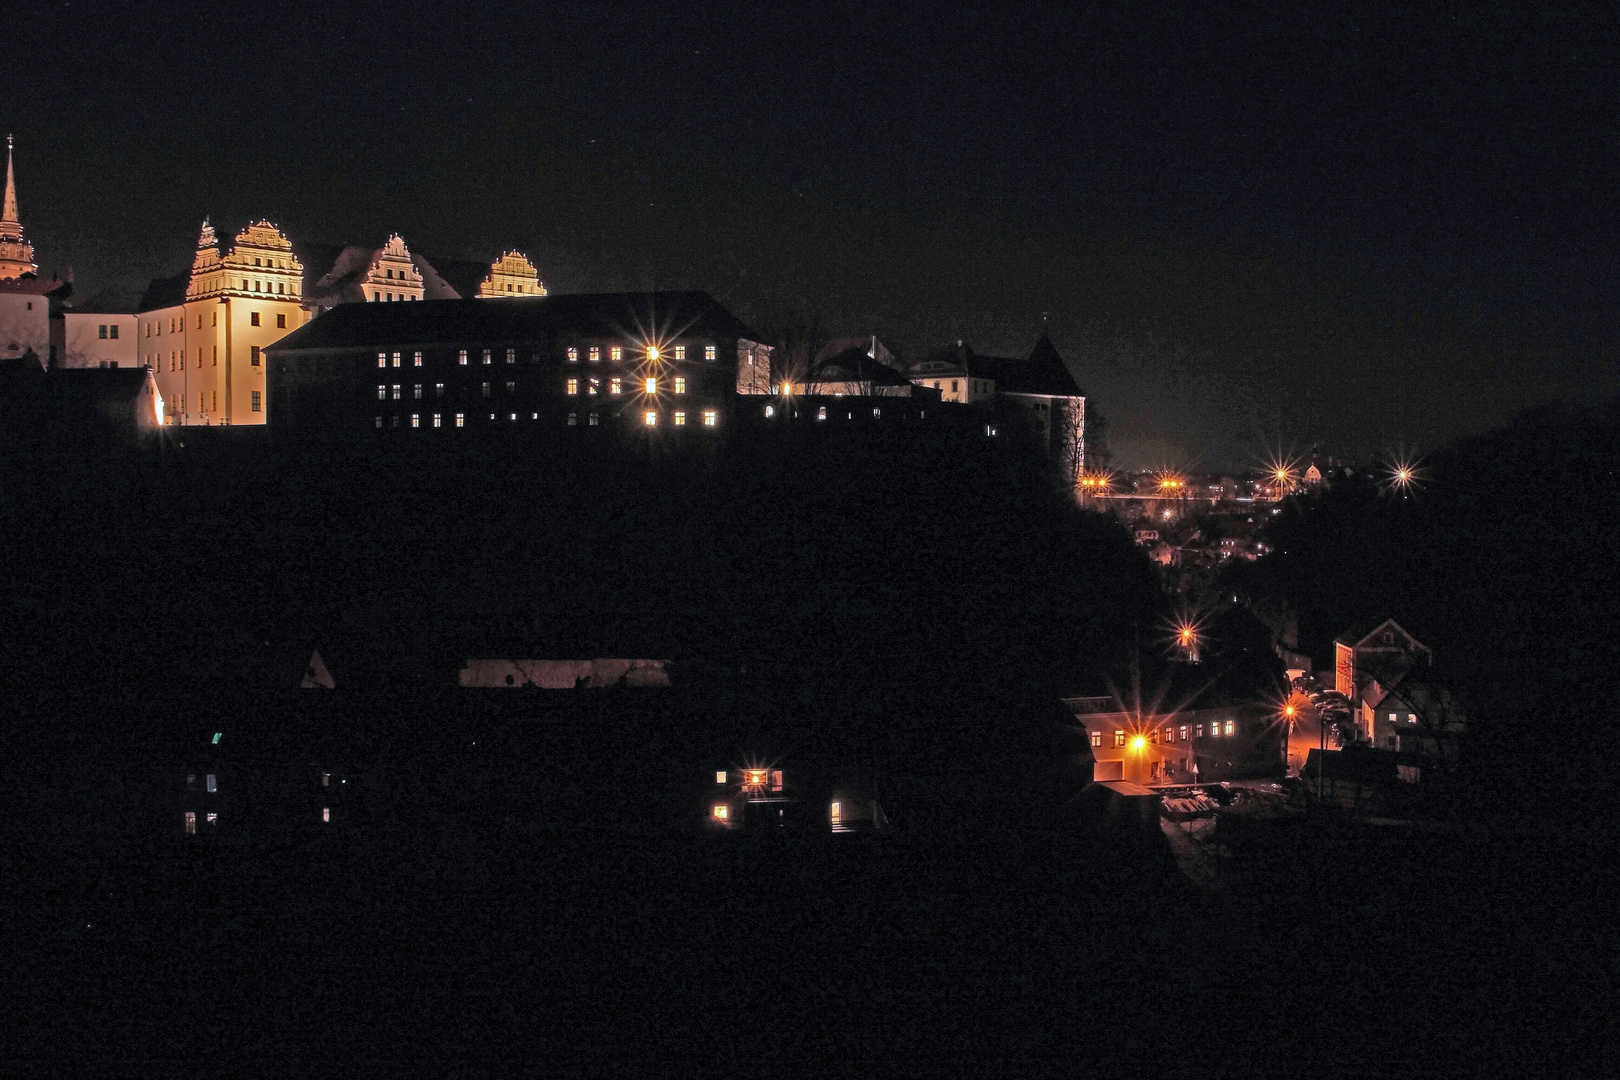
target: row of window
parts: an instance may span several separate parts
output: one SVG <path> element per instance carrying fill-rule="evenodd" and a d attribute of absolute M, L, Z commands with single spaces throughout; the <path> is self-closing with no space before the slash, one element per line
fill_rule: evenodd
<path fill-rule="evenodd" d="M 211 408 L 205 408 L 205 402 L 204 391 L 198 391 L 197 413 L 202 414 L 218 411 L 217 396 L 217 391 L 209 391 L 211 398 Z M 250 411 L 256 413 L 262 411 L 262 392 L 255 390 L 250 392 Z M 173 404 L 179 408 L 169 408 L 170 416 L 183 411 L 186 403 L 184 394 L 179 394 L 173 400 Z"/>
<path fill-rule="evenodd" d="M 569 377 L 565 383 L 565 393 L 569 396 L 579 396 L 582 381 L 576 377 Z M 593 376 L 585 380 L 585 392 L 588 397 L 596 395 L 600 392 L 601 380 Z M 643 380 L 643 391 L 649 395 L 657 395 L 659 380 L 655 377 L 649 377 Z M 608 391 L 609 395 L 620 395 L 623 391 L 623 380 L 619 377 L 610 377 Z M 676 376 L 672 381 L 674 394 L 681 395 L 686 394 L 686 378 Z"/>
<path fill-rule="evenodd" d="M 1162 731 L 1162 743 L 1169 744 L 1179 741 L 1186 742 L 1192 739 L 1205 737 L 1205 724 L 1165 725 Z M 1236 727 L 1233 719 L 1222 722 L 1213 722 L 1208 725 L 1210 737 L 1230 737 L 1236 735 Z M 1126 748 L 1128 739 L 1125 729 L 1115 729 L 1113 736 L 1113 747 Z M 1156 745 L 1161 742 L 1161 729 L 1155 728 L 1139 736 Z M 1103 746 L 1103 734 L 1099 731 L 1092 731 L 1090 737 L 1092 747 Z"/>
<path fill-rule="evenodd" d="M 683 361 L 687 359 L 687 345 L 678 345 L 672 347 L 672 360 Z M 601 348 L 597 346 L 590 346 L 586 351 L 588 362 L 601 362 Z M 621 362 L 623 358 L 623 346 L 609 346 L 609 359 L 613 362 Z M 704 360 L 709 361 L 717 360 L 717 345 L 704 345 Z M 646 351 L 647 359 L 655 361 L 661 359 L 661 349 L 657 346 L 647 346 Z M 569 347 L 566 352 L 567 361 L 579 363 L 581 350 L 576 347 Z"/>
<path fill-rule="evenodd" d="M 382 368 L 402 366 L 404 353 L 399 352 L 378 351 L 377 356 L 377 367 Z M 460 366 L 470 366 L 470 349 L 459 349 L 457 361 Z M 610 346 L 609 351 L 611 361 L 620 362 L 623 358 L 623 346 Z M 495 350 L 484 348 L 481 352 L 481 364 L 488 365 L 493 364 Z M 517 349 L 507 347 L 504 351 L 505 364 L 515 364 L 517 360 Z M 717 346 L 707 344 L 704 348 L 706 361 L 714 361 L 717 357 Z M 686 360 L 686 346 L 674 346 L 673 359 L 680 362 Z M 601 347 L 593 346 L 588 349 L 589 362 L 601 361 Z M 567 350 L 567 359 L 571 362 L 578 362 L 580 358 L 580 348 L 570 346 Z M 411 366 L 423 367 L 423 352 L 414 350 L 411 355 Z M 647 348 L 648 359 L 656 360 L 660 358 L 660 351 L 656 346 Z M 533 359 L 538 362 L 540 354 L 536 353 Z M 278 320 L 284 320 L 284 316 L 278 316 Z"/>
<path fill-rule="evenodd" d="M 153 320 L 145 324 L 145 337 L 163 336 L 167 323 L 167 332 L 173 334 L 184 330 L 184 315 L 163 320 Z M 114 325 L 104 325 L 99 328 L 99 337 L 114 339 L 118 338 L 118 327 Z M 287 329 L 287 313 L 276 313 L 276 328 Z M 262 326 L 261 312 L 253 311 L 249 313 L 251 326 Z M 203 329 L 203 314 L 199 311 L 197 315 L 197 329 Z M 214 311 L 211 325 L 217 326 L 217 311 Z"/>
<path fill-rule="evenodd" d="M 120 328 L 118 324 L 102 324 L 98 326 L 98 338 L 117 340 L 119 337 L 119 332 Z"/>
<path fill-rule="evenodd" d="M 415 429 L 426 427 L 437 429 L 446 426 L 445 414 L 409 414 L 408 427 Z M 374 427 L 381 430 L 386 426 L 396 428 L 407 426 L 407 421 L 398 414 L 387 418 L 380 416 L 374 416 Z M 718 426 L 718 409 L 702 410 L 701 421 L 703 427 L 714 428 Z M 657 427 L 661 421 L 661 414 L 655 410 L 646 410 L 641 416 L 643 427 Z M 673 425 L 677 427 L 688 426 L 687 411 L 677 410 L 670 415 Z M 467 413 L 454 413 L 452 419 L 452 426 L 459 429 L 466 426 Z M 571 428 L 579 425 L 579 417 L 577 413 L 569 412 L 565 424 Z M 599 426 L 600 413 L 588 413 L 588 426 Z M 520 418 L 518 413 L 513 412 L 508 415 L 509 422 L 516 423 Z M 489 413 L 488 420 L 493 421 L 499 420 L 498 413 Z M 254 392 L 254 411 L 258 411 L 258 393 Z M 531 413 L 531 419 L 539 420 L 539 412 Z"/>
<path fill-rule="evenodd" d="M 169 371 L 186 370 L 186 357 L 184 351 L 176 350 L 168 352 Z M 260 346 L 254 345 L 249 348 L 250 366 L 261 367 L 263 362 L 263 352 Z M 146 362 L 156 370 L 162 370 L 163 355 L 159 353 L 148 354 Z M 212 366 L 218 366 L 218 345 L 212 346 Z M 196 366 L 200 368 L 203 363 L 203 348 L 199 346 L 197 350 Z"/>
<path fill-rule="evenodd" d="M 391 292 L 385 293 L 374 291 L 369 299 L 372 301 L 382 302 L 403 301 L 412 301 L 420 298 L 404 294 L 395 294 Z"/>

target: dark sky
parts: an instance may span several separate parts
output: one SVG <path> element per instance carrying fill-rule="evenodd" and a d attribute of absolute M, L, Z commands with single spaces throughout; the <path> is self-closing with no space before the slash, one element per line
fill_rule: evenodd
<path fill-rule="evenodd" d="M 1616 5 L 1264 5 L 977 6 L 830 4 L 775 11 L 767 5 L 327 5 L 315 10 L 254 3 L 205 17 L 160 5 L 25 4 L 10 18 L 0 123 L 16 133 L 22 215 L 46 270 L 70 265 L 88 294 L 183 269 L 204 214 L 226 229 L 266 216 L 300 240 L 350 241 L 395 231 L 427 253 L 487 259 L 514 245 L 529 253 L 554 291 L 686 286 L 707 288 L 756 325 L 798 316 L 840 333 L 879 333 L 912 353 L 962 337 L 984 353 L 1026 353 L 1044 319 L 1089 396 L 1111 419 L 1122 464 L 1243 465 L 1272 449 L 1430 447 L 1554 394 L 1616 390 L 1620 153 Z"/>

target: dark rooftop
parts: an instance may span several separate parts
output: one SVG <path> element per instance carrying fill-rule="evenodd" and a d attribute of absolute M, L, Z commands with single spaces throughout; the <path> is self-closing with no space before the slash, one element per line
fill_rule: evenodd
<path fill-rule="evenodd" d="M 756 336 L 704 291 L 550 295 L 538 297 L 447 300 L 404 303 L 353 303 L 336 306 L 267 348 L 271 354 L 344 350 L 387 344 L 412 345 L 452 344 L 470 341 L 523 341 L 568 334 L 607 337 L 665 338 L 678 335 L 721 339 Z"/>

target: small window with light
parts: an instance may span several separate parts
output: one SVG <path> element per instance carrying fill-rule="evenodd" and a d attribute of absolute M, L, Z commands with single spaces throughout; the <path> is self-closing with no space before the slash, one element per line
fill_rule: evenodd
<path fill-rule="evenodd" d="M 610 360 L 614 362 L 622 361 L 623 355 L 623 350 L 621 346 L 614 345 L 610 349 Z"/>
<path fill-rule="evenodd" d="M 588 358 L 590 362 L 599 362 L 601 358 L 600 353 L 600 347 L 593 346 L 589 348 Z"/>
<path fill-rule="evenodd" d="M 482 350 L 482 363 L 489 366 L 492 362 L 492 352 L 489 348 Z"/>
<path fill-rule="evenodd" d="M 469 364 L 468 350 L 464 349 L 458 350 L 458 362 L 461 366 L 465 366 Z"/>
<path fill-rule="evenodd" d="M 674 359 L 677 361 L 684 361 L 686 358 L 686 347 L 683 345 L 678 345 L 674 347 Z"/>
<path fill-rule="evenodd" d="M 579 358 L 579 351 L 577 347 L 571 347 L 566 350 L 566 357 L 569 362 L 578 362 Z"/>
<path fill-rule="evenodd" d="M 703 411 L 703 425 L 706 427 L 715 427 L 717 424 L 717 410 L 712 409 L 708 409 Z"/>
<path fill-rule="evenodd" d="M 1090 735 L 1090 745 L 1095 748 L 1100 748 L 1102 744 L 1102 736 L 1100 732 L 1092 732 Z"/>
<path fill-rule="evenodd" d="M 618 395 L 622 393 L 622 379 L 618 377 L 612 377 L 610 381 L 609 391 L 611 395 Z"/>
<path fill-rule="evenodd" d="M 576 378 L 570 378 L 566 380 L 565 393 L 570 396 L 577 396 L 579 389 L 579 380 Z"/>
<path fill-rule="evenodd" d="M 686 393 L 686 379 L 683 377 L 676 377 L 674 380 L 674 393 L 679 395 Z"/>
<path fill-rule="evenodd" d="M 379 368 L 383 368 L 387 367 L 387 356 L 386 352 L 379 352 L 377 355 Z"/>
<path fill-rule="evenodd" d="M 644 422 L 645 426 L 650 427 L 656 426 L 658 419 L 658 412 L 648 410 L 644 415 Z"/>
<path fill-rule="evenodd" d="M 708 361 L 713 361 L 717 359 L 717 347 L 714 345 L 706 345 L 704 359 Z"/>
<path fill-rule="evenodd" d="M 1126 733 L 1122 730 L 1116 729 L 1114 733 L 1114 746 L 1117 748 L 1123 748 L 1126 743 Z"/>
<path fill-rule="evenodd" d="M 686 413 L 678 410 L 673 413 L 673 424 L 678 427 L 686 425 Z"/>

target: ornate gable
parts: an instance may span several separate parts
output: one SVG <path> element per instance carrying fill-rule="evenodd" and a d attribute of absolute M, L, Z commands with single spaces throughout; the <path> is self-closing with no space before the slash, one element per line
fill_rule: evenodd
<path fill-rule="evenodd" d="M 505 253 L 491 265 L 490 273 L 481 284 L 477 295 L 481 298 L 516 296 L 547 296 L 546 287 L 539 281 L 537 269 L 522 253 L 510 251 Z"/>

